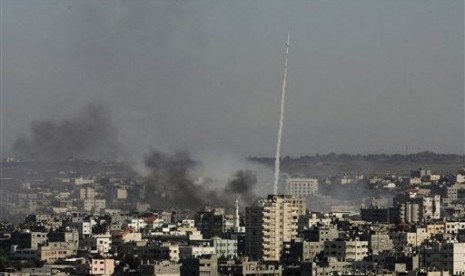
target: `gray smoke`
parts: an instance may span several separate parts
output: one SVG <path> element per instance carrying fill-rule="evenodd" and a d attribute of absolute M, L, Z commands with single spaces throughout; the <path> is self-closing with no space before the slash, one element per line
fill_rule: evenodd
<path fill-rule="evenodd" d="M 168 154 L 158 151 L 152 151 L 146 158 L 146 165 L 150 171 L 149 175 L 145 177 L 145 183 L 147 188 L 146 199 L 152 206 L 161 207 L 171 207 L 190 208 L 194 207 L 198 208 L 204 205 L 213 204 L 217 204 L 221 201 L 214 192 L 195 182 L 191 175 L 191 171 L 195 168 L 197 162 L 192 159 L 187 151 L 182 151 L 172 154 Z"/>
<path fill-rule="evenodd" d="M 193 159 L 188 151 L 180 151 L 170 154 L 165 153 L 158 151 L 153 151 L 146 157 L 145 164 L 149 170 L 149 174 L 143 179 L 146 186 L 146 200 L 154 207 L 160 208 L 165 207 L 174 207 L 199 209 L 203 206 L 216 206 L 228 208 L 232 206 L 234 198 L 238 198 L 241 203 L 248 204 L 252 202 L 257 196 L 255 191 L 258 181 L 257 177 L 251 170 L 238 170 L 229 176 L 229 180 L 225 182 L 212 173 L 211 174 L 204 170 L 205 166 L 204 162 Z M 232 169 L 230 168 L 223 168 L 222 174 Z"/>
<path fill-rule="evenodd" d="M 29 136 L 24 136 L 17 138 L 13 146 L 13 151 L 17 157 L 28 160 L 40 160 L 44 161 L 61 160 L 72 157 L 84 159 L 116 159 L 118 155 L 118 144 L 116 136 L 117 133 L 116 128 L 111 121 L 109 111 L 102 105 L 93 103 L 88 105 L 78 114 L 74 118 L 64 119 L 58 122 L 52 121 L 37 121 L 32 123 Z"/>
<path fill-rule="evenodd" d="M 257 177 L 252 171 L 248 170 L 239 170 L 234 174 L 234 178 L 229 182 L 225 190 L 226 193 L 230 196 L 235 195 L 242 202 L 248 204 L 252 202 L 256 197 L 253 191 L 254 187 L 257 185 L 258 181 Z"/>

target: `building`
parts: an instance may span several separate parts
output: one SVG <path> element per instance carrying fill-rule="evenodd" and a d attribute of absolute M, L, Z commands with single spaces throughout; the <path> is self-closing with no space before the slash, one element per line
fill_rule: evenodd
<path fill-rule="evenodd" d="M 233 258 L 238 257 L 237 244 L 238 243 L 237 239 L 224 239 L 217 237 L 213 237 L 212 239 L 212 243 L 216 253 L 218 257 Z"/>
<path fill-rule="evenodd" d="M 302 232 L 302 236 L 308 241 L 312 241 L 319 242 L 328 241 L 337 239 L 339 236 L 339 232 L 337 228 L 333 226 L 315 226 L 311 228 Z"/>
<path fill-rule="evenodd" d="M 223 232 L 225 227 L 224 220 L 224 208 L 215 208 L 211 209 L 206 207 L 205 210 L 197 212 L 195 215 L 195 227 L 201 231 L 203 238 L 210 238 L 216 236 L 220 236 Z"/>
<path fill-rule="evenodd" d="M 76 256 L 77 252 L 77 245 L 71 242 L 50 242 L 46 244 L 39 247 L 38 253 L 40 261 L 48 263 L 53 263 L 60 260 L 74 256 Z"/>
<path fill-rule="evenodd" d="M 324 256 L 329 257 L 335 257 L 339 261 L 360 261 L 368 255 L 368 241 L 361 241 L 357 239 L 355 240 L 346 240 L 324 241 Z"/>
<path fill-rule="evenodd" d="M 80 275 L 97 275 L 108 276 L 113 274 L 114 272 L 115 267 L 115 263 L 114 259 L 80 259 L 77 264 L 76 266 L 77 270 L 76 273 Z"/>
<path fill-rule="evenodd" d="M 300 197 L 304 198 L 309 195 L 318 193 L 318 179 L 312 178 L 291 178 L 286 180 L 286 194 L 291 195 L 296 197 Z"/>
<path fill-rule="evenodd" d="M 48 242 L 48 237 L 47 233 L 39 232 L 33 232 L 27 231 L 29 232 L 13 232 L 11 235 L 11 245 L 15 245 L 20 249 L 30 249 L 37 250 L 39 247 L 39 245 L 44 244 Z"/>
<path fill-rule="evenodd" d="M 407 194 L 400 194 L 394 197 L 394 207 L 398 210 L 397 217 L 398 221 L 402 223 L 416 223 L 422 221 L 436 220 L 441 218 L 440 209 L 441 203 L 439 195 L 429 196 L 419 196 L 414 193 L 409 193 Z"/>
<path fill-rule="evenodd" d="M 216 255 L 205 255 L 196 258 L 192 258 L 186 259 L 182 261 L 182 265 L 180 269 L 180 275 L 205 275 L 218 276 L 218 260 Z"/>
<path fill-rule="evenodd" d="M 166 260 L 161 260 L 163 261 L 157 261 L 150 263 L 151 262 L 144 263 L 139 266 L 139 271 L 141 276 L 156 276 L 154 275 L 163 276 L 175 276 L 180 275 L 180 267 L 181 265 L 175 262 Z"/>
<path fill-rule="evenodd" d="M 179 246 L 179 256 L 181 260 L 186 259 L 197 258 L 203 256 L 213 255 L 216 254 L 215 248 L 210 246 Z"/>
<path fill-rule="evenodd" d="M 86 188 L 82 188 L 78 191 L 80 191 L 80 199 L 82 200 L 91 199 L 95 199 L 96 193 L 94 188 L 90 187 L 84 187 Z"/>
<path fill-rule="evenodd" d="M 297 236 L 298 217 L 305 214 L 305 200 L 286 195 L 270 195 L 265 199 L 258 200 L 254 206 L 246 207 L 245 222 L 246 226 L 245 241 L 245 254 L 254 260 L 279 261 L 282 253 L 284 242 L 289 242 Z"/>
<path fill-rule="evenodd" d="M 319 253 L 323 252 L 324 248 L 324 242 L 316 241 L 305 241 L 300 238 L 295 238 L 297 239 L 285 243 L 283 255 L 286 262 L 312 262 Z"/>
<path fill-rule="evenodd" d="M 387 232 L 373 232 L 375 233 L 371 233 L 368 241 L 369 249 L 372 254 L 377 254 L 380 252 L 389 251 L 393 250 L 394 246 L 394 245 Z"/>
<path fill-rule="evenodd" d="M 430 244 L 423 247 L 424 266 L 429 269 L 433 269 L 437 271 L 448 271 L 452 275 L 462 275 L 465 271 L 465 243 L 450 242 L 441 244 L 436 242 Z"/>

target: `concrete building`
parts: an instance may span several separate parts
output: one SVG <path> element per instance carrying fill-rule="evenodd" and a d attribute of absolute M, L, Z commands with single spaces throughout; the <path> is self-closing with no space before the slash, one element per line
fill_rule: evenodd
<path fill-rule="evenodd" d="M 460 173 L 456 175 L 456 183 L 460 184 L 464 184 L 465 182 L 465 174 Z"/>
<path fill-rule="evenodd" d="M 82 200 L 91 199 L 95 199 L 96 193 L 94 188 L 90 187 L 84 187 L 86 188 L 82 188 L 78 191 L 80 191 L 80 199 Z"/>
<path fill-rule="evenodd" d="M 308 241 L 319 241 L 317 242 L 329 241 L 337 239 L 339 236 L 339 232 L 337 228 L 333 226 L 315 226 L 311 228 L 302 232 L 302 236 Z"/>
<path fill-rule="evenodd" d="M 179 246 L 179 256 L 181 260 L 185 259 L 196 258 L 203 256 L 212 255 L 216 254 L 215 248 L 210 246 Z"/>
<path fill-rule="evenodd" d="M 286 194 L 298 197 L 304 198 L 309 195 L 318 193 L 318 179 L 314 178 L 291 178 L 286 180 Z"/>
<path fill-rule="evenodd" d="M 405 223 L 416 223 L 421 221 L 425 221 L 434 220 L 440 219 L 440 215 L 441 203 L 439 195 L 429 196 L 418 196 L 414 193 L 407 194 L 400 194 L 394 197 L 394 207 L 396 207 L 398 212 L 397 215 L 398 222 Z"/>
<path fill-rule="evenodd" d="M 134 254 L 138 255 L 144 259 L 167 260 L 177 262 L 180 260 L 180 256 L 179 245 L 175 244 L 164 244 L 162 245 L 149 245 L 137 247 L 136 246 Z"/>
<path fill-rule="evenodd" d="M 368 241 L 361 241 L 357 239 L 355 240 L 346 240 L 324 241 L 324 257 L 335 257 L 339 261 L 349 262 L 354 261 L 360 261 L 368 255 Z"/>
<path fill-rule="evenodd" d="M 373 254 L 378 254 L 379 252 L 390 251 L 394 248 L 394 246 L 393 242 L 390 238 L 388 233 L 386 232 L 375 232 L 370 234 L 368 243 L 369 249 L 369 251 Z"/>
<path fill-rule="evenodd" d="M 92 253 L 96 253 L 104 255 L 108 253 L 110 251 L 111 247 L 111 240 L 112 242 L 111 236 L 108 232 L 104 234 L 100 234 L 85 238 L 80 241 L 80 249 L 83 249 L 88 250 Z"/>
<path fill-rule="evenodd" d="M 245 240 L 245 254 L 254 260 L 277 261 L 281 258 L 284 242 L 289 242 L 297 236 L 297 224 L 299 216 L 305 214 L 305 200 L 285 195 L 270 195 L 265 199 L 261 199 L 253 206 L 246 208 L 245 223 L 246 227 Z"/>
<path fill-rule="evenodd" d="M 76 256 L 77 252 L 77 246 L 75 243 L 61 242 L 50 242 L 46 244 L 41 246 L 38 251 L 39 260 L 48 263 L 53 263 L 60 260 L 71 257 Z"/>
<path fill-rule="evenodd" d="M 396 232 L 392 232 L 389 234 L 391 239 L 396 247 L 400 247 L 405 246 L 407 245 L 416 247 L 420 246 L 423 242 L 431 238 L 431 234 L 427 232 L 427 228 L 416 228 L 415 230 L 407 232 L 401 231 Z"/>
<path fill-rule="evenodd" d="M 175 262 L 166 260 L 161 260 L 163 261 L 159 261 L 143 263 L 139 266 L 139 271 L 141 276 L 176 276 L 180 275 L 180 270 L 181 264 L 179 264 Z"/>
<path fill-rule="evenodd" d="M 238 250 L 237 243 L 238 243 L 237 239 L 223 239 L 218 237 L 214 237 L 210 240 L 212 240 L 212 244 L 218 257 L 233 258 L 237 257 L 238 255 Z"/>
<path fill-rule="evenodd" d="M 79 237 L 81 239 L 87 237 L 89 237 L 92 233 L 92 223 L 89 221 L 79 221 L 75 222 L 72 222 L 69 224 L 70 226 L 78 231 Z"/>
<path fill-rule="evenodd" d="M 278 276 L 282 275 L 283 267 L 276 262 L 265 262 L 251 261 L 245 257 L 238 260 L 229 260 L 221 262 L 218 266 L 219 275 L 242 276 Z"/>
<path fill-rule="evenodd" d="M 224 208 L 214 208 L 212 209 L 207 207 L 205 210 L 197 212 L 195 215 L 195 227 L 200 230 L 201 233 L 204 238 L 211 238 L 215 236 L 221 236 L 224 231 L 225 227 L 224 218 Z"/>
<path fill-rule="evenodd" d="M 77 249 L 79 245 L 79 234 L 77 230 L 75 229 L 70 230 L 72 231 L 60 232 L 49 232 L 48 234 L 48 238 L 49 242 L 63 242 L 70 243 L 74 244 Z"/>
<path fill-rule="evenodd" d="M 147 227 L 147 222 L 144 220 L 146 219 L 138 218 L 133 218 L 132 220 L 131 218 L 127 224 L 127 227 L 132 229 L 135 231 L 139 231 L 142 229 Z"/>
<path fill-rule="evenodd" d="M 114 272 L 115 267 L 115 263 L 114 259 L 80 259 L 77 264 L 76 267 L 77 271 L 75 272 L 80 275 L 96 275 L 109 276 L 113 274 Z"/>
<path fill-rule="evenodd" d="M 39 232 L 33 232 L 27 231 L 29 232 L 12 232 L 10 241 L 11 245 L 16 245 L 18 249 L 30 249 L 37 250 L 39 247 L 39 245 L 44 244 L 48 242 L 48 237 L 47 233 Z"/>
<path fill-rule="evenodd" d="M 423 247 L 423 252 L 424 264 L 425 268 L 432 270 L 441 271 L 448 271 L 452 275 L 462 275 L 465 271 L 465 243 L 448 242 L 443 244 L 435 242 L 430 244 Z"/>
<path fill-rule="evenodd" d="M 305 241 L 300 238 L 296 238 L 290 242 L 286 242 L 284 246 L 283 259 L 284 261 L 292 263 L 295 262 L 312 262 L 319 253 L 323 252 L 324 248 L 324 242 L 316 241 Z"/>
<path fill-rule="evenodd" d="M 213 254 L 214 255 L 206 255 L 199 257 L 182 260 L 182 265 L 180 269 L 180 275 L 206 275 L 215 276 L 219 275 L 218 272 L 218 261 L 217 256 Z"/>

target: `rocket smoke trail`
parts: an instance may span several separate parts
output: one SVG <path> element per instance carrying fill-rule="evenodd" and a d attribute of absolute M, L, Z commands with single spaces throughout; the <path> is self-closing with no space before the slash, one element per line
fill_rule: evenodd
<path fill-rule="evenodd" d="M 278 190 L 278 186 L 280 169 L 280 156 L 281 142 L 283 125 L 284 113 L 284 108 L 286 88 L 287 75 L 288 63 L 288 58 L 290 39 L 290 33 L 288 33 L 286 48 L 285 60 L 284 75 L 282 88 L 281 99 L 281 106 L 279 126 L 277 144 L 276 148 L 275 163 L 275 175 L 273 189 L 273 194 L 277 194 Z"/>

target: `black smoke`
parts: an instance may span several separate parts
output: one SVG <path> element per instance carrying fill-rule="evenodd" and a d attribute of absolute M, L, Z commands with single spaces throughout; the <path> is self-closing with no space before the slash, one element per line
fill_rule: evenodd
<path fill-rule="evenodd" d="M 233 178 L 227 185 L 225 190 L 226 194 L 233 195 L 237 197 L 243 202 L 247 204 L 251 203 L 256 197 L 253 191 L 258 182 L 257 176 L 253 172 L 249 170 L 240 170 L 235 173 Z"/>
<path fill-rule="evenodd" d="M 99 104 L 89 104 L 78 114 L 74 118 L 64 119 L 60 121 L 37 121 L 32 123 L 29 136 L 20 137 L 14 142 L 13 151 L 17 157 L 28 160 L 55 161 L 63 160 L 71 157 L 83 159 L 116 159 L 118 155 L 117 131 L 111 120 L 109 112 L 105 107 Z"/>
<path fill-rule="evenodd" d="M 146 187 L 146 201 L 156 208 L 176 207 L 198 209 L 204 206 L 231 207 L 235 198 L 239 198 L 244 203 L 250 203 L 255 197 L 253 189 L 258 182 L 257 178 L 253 172 L 246 170 L 240 170 L 234 173 L 231 179 L 228 183 L 222 183 L 206 175 L 199 180 L 194 177 L 194 173 L 201 163 L 201 161 L 193 160 L 188 151 L 180 151 L 170 154 L 165 153 L 158 151 L 153 151 L 146 157 L 145 164 L 150 172 L 144 179 L 144 183 Z"/>
<path fill-rule="evenodd" d="M 187 151 L 182 151 L 172 154 L 168 154 L 158 151 L 152 151 L 146 158 L 146 165 L 150 171 L 149 175 L 145 177 L 146 191 L 146 199 L 152 206 L 161 207 L 197 208 L 206 205 L 214 205 L 221 202 L 216 193 L 210 191 L 203 186 L 195 183 L 190 174 L 197 162 L 192 159 Z"/>

